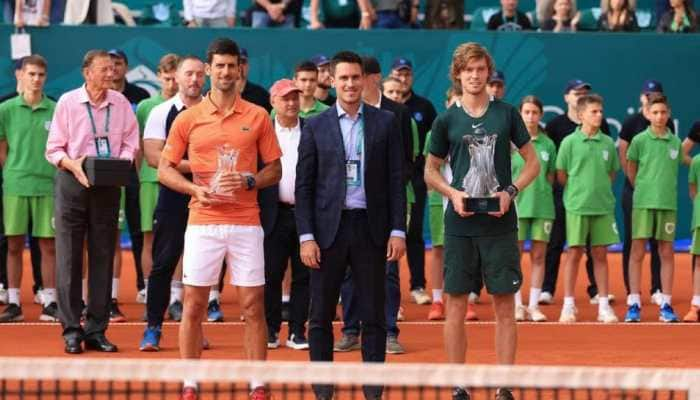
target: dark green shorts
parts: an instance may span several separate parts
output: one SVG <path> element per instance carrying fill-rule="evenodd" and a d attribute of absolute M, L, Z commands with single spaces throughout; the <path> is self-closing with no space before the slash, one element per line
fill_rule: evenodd
<path fill-rule="evenodd" d="M 511 294 L 518 291 L 522 283 L 522 274 L 520 266 L 520 257 L 517 238 L 517 232 L 513 231 L 502 235 L 473 237 L 461 237 L 445 234 L 444 259 L 445 273 L 444 280 L 444 292 L 456 295 L 479 291 L 479 276 L 483 276 L 483 281 L 489 294 Z"/>

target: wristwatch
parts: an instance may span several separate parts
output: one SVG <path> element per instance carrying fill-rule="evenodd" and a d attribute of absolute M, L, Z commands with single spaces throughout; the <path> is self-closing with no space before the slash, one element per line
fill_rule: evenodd
<path fill-rule="evenodd" d="M 511 199 L 514 199 L 517 195 L 519 192 L 519 190 L 515 185 L 511 184 L 504 189 L 504 192 L 508 193 Z"/>
<path fill-rule="evenodd" d="M 246 190 L 251 190 L 255 188 L 256 182 L 255 178 L 253 175 L 249 175 L 245 177 L 246 179 Z"/>

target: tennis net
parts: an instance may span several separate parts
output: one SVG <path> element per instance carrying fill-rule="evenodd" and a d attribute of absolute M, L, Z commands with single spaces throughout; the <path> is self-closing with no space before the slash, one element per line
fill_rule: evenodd
<path fill-rule="evenodd" d="M 700 400 L 700 371 L 689 369 L 656 369 L 535 366 L 528 365 L 512 366 L 427 364 L 384 364 L 285 362 L 252 362 L 213 360 L 192 361 L 164 359 L 152 360 L 128 359 L 16 358 L 0 358 L 0 399 L 178 399 L 182 389 L 182 380 L 186 378 L 199 381 L 199 399 L 247 399 L 251 390 L 247 384 L 252 380 L 265 382 L 274 400 L 310 400 L 315 398 L 311 384 L 332 384 L 335 388 L 334 399 L 363 399 L 363 385 L 384 387 L 382 399 L 427 400 L 452 399 L 454 387 L 466 388 L 472 400 L 495 399 L 499 388 L 509 388 L 515 400 L 576 400 L 619 399 L 650 400 L 677 399 Z"/>

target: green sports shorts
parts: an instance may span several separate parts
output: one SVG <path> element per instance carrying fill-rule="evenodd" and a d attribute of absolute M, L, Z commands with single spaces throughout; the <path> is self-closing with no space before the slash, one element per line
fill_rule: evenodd
<path fill-rule="evenodd" d="M 31 236 L 38 238 L 54 238 L 55 234 L 54 213 L 54 196 L 21 196 L 3 195 L 3 211 L 5 235 L 9 236 L 24 235 L 28 233 L 28 228 L 31 221 L 32 227 Z"/>
<path fill-rule="evenodd" d="M 644 209 L 632 209 L 632 239 L 648 239 L 653 238 L 662 241 L 673 241 L 675 238 L 677 215 L 676 210 Z"/>
<path fill-rule="evenodd" d="M 464 237 L 445 235 L 444 258 L 444 292 L 456 295 L 479 291 L 480 275 L 489 294 L 511 294 L 518 291 L 522 283 L 522 274 L 520 266 L 520 257 L 517 239 L 517 233 L 514 231 L 499 235 L 472 237 Z"/>
<path fill-rule="evenodd" d="M 619 242 L 619 234 L 614 215 L 613 214 L 597 215 L 580 215 L 566 212 L 566 224 L 567 242 L 569 247 L 578 246 L 585 246 L 589 237 L 591 246 L 608 246 Z"/>
<path fill-rule="evenodd" d="M 440 205 L 429 205 L 429 218 L 431 242 L 433 247 L 445 246 L 444 245 L 445 230 L 444 225 L 444 208 Z"/>
<path fill-rule="evenodd" d="M 538 218 L 518 218 L 518 240 L 523 241 L 528 239 L 536 241 L 549 242 L 550 240 L 553 223 L 554 220 Z"/>
<path fill-rule="evenodd" d="M 153 232 L 153 217 L 158 198 L 159 190 L 159 183 L 155 182 L 140 182 L 139 196 L 141 219 L 141 228 L 142 232 Z"/>
<path fill-rule="evenodd" d="M 700 227 L 693 229 L 692 243 L 690 249 L 690 253 L 694 255 L 700 255 Z"/>

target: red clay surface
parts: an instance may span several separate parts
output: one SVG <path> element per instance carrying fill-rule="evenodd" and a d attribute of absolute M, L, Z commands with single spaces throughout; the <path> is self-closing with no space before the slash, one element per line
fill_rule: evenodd
<path fill-rule="evenodd" d="M 583 264 L 579 272 L 577 303 L 581 324 L 563 325 L 554 322 L 537 324 L 527 323 L 519 325 L 519 333 L 517 362 L 525 364 L 614 366 L 699 368 L 700 360 L 695 340 L 700 333 L 700 324 L 656 324 L 658 307 L 650 304 L 647 293 L 649 285 L 648 266 L 644 266 L 643 285 L 643 323 L 634 325 L 620 323 L 608 326 L 593 324 L 598 307 L 589 304 L 585 292 L 587 280 Z M 23 307 L 26 323 L 0 326 L 0 356 L 64 356 L 60 325 L 38 323 L 39 306 L 31 303 L 31 273 L 27 266 L 23 284 Z M 155 358 L 178 358 L 177 339 L 177 324 L 166 324 L 163 332 L 162 351 L 158 353 L 140 353 L 137 348 L 145 325 L 140 320 L 145 306 L 136 303 L 133 264 L 131 253 L 125 251 L 120 297 L 122 309 L 130 320 L 128 324 L 112 324 L 107 332 L 108 337 L 121 349 L 113 357 Z M 442 323 L 428 323 L 426 317 L 429 307 L 416 305 L 410 302 L 408 294 L 408 270 L 404 261 L 401 273 L 406 321 L 400 324 L 400 340 L 407 350 L 406 354 L 387 357 L 388 362 L 441 362 L 445 360 L 442 344 Z M 243 324 L 239 322 L 239 312 L 234 289 L 227 286 L 222 297 L 225 324 L 205 324 L 205 333 L 212 344 L 212 349 L 204 353 L 205 358 L 221 358 L 240 359 L 244 357 L 242 345 Z M 468 343 L 467 359 L 469 363 L 496 363 L 493 348 L 493 314 L 488 296 L 483 292 L 481 304 L 475 306 L 482 321 L 466 324 Z M 687 254 L 677 254 L 673 298 L 676 311 L 682 319 L 687 310 L 692 292 L 690 258 Z M 620 318 L 624 316 L 624 290 L 620 265 L 621 255 L 610 255 L 611 292 L 618 298 L 613 307 Z M 271 360 L 308 360 L 308 352 L 281 348 L 268 353 Z M 553 321 L 558 319 L 563 293 L 561 280 L 553 306 L 543 306 L 544 313 Z M 359 352 L 336 354 L 336 360 L 357 361 L 361 359 Z M 524 257 L 525 288 L 529 287 L 529 259 Z M 89 352 L 77 357 L 105 357 L 101 354 Z M 279 336 L 286 338 L 286 326 Z M 341 325 L 335 324 L 338 333 Z M 430 259 L 428 251 L 426 255 L 429 264 Z M 527 290 L 522 296 L 527 299 Z"/>

